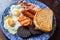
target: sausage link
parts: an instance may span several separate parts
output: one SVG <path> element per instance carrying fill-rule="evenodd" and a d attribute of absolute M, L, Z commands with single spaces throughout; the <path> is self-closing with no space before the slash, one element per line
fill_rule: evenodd
<path fill-rule="evenodd" d="M 21 12 L 26 16 L 30 17 L 32 20 L 34 17 L 34 15 L 29 12 L 25 10 Z"/>

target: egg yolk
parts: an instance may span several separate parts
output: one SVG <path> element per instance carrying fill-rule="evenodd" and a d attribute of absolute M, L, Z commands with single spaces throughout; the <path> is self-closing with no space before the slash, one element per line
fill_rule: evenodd
<path fill-rule="evenodd" d="M 16 14 L 15 12 L 15 15 L 18 16 L 20 15 L 20 11 L 19 10 L 15 10 Z"/>
<path fill-rule="evenodd" d="M 15 23 L 14 22 L 11 17 L 10 19 L 9 17 L 8 22 L 8 24 L 13 27 Z"/>

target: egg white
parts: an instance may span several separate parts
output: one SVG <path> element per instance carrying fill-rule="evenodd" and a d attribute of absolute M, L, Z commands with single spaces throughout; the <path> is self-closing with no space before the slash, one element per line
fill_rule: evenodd
<path fill-rule="evenodd" d="M 10 9 L 9 14 L 6 18 L 5 16 L 4 23 L 4 28 L 10 32 L 8 33 L 15 34 L 17 33 L 17 29 L 22 25 L 18 22 L 18 18 L 22 16 L 23 15 L 21 11 L 25 10 L 24 9 L 21 5 L 12 5 Z M 10 26 L 8 23 L 9 16 L 10 15 L 14 21 L 15 24 L 14 27 Z M 16 10 L 19 10 L 21 12 L 19 16 L 17 16 L 14 14 Z"/>
<path fill-rule="evenodd" d="M 17 21 L 14 27 L 9 27 L 11 28 L 7 30 L 12 34 L 16 34 L 17 33 L 17 29 L 21 26 L 19 22 Z"/>
<path fill-rule="evenodd" d="M 13 13 L 16 13 L 15 10 L 19 10 L 21 14 L 19 15 L 22 15 L 22 11 L 24 10 L 23 6 L 22 8 L 21 5 L 12 5 L 10 9 L 10 14 L 14 16 L 16 15 Z"/>
<path fill-rule="evenodd" d="M 8 30 L 10 32 L 8 33 L 15 34 L 17 33 L 17 29 L 22 25 L 18 22 L 18 17 L 12 16 L 12 20 L 13 19 L 15 23 L 14 27 L 13 27 L 8 24 L 8 19 L 10 18 L 6 18 L 4 21 L 4 28 Z"/>

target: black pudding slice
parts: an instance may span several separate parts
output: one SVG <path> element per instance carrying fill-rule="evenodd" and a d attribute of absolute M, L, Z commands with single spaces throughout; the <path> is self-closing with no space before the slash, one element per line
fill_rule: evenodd
<path fill-rule="evenodd" d="M 27 38 L 30 36 L 31 36 L 31 34 L 28 29 L 22 26 L 18 28 L 17 33 L 20 37 Z"/>
<path fill-rule="evenodd" d="M 33 36 L 34 35 L 42 34 L 44 32 L 37 30 L 35 30 L 35 25 L 33 23 L 31 26 L 30 24 L 29 30 Z"/>

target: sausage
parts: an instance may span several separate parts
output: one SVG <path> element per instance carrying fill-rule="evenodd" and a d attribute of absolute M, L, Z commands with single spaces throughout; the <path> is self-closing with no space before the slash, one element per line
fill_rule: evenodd
<path fill-rule="evenodd" d="M 30 17 L 32 20 L 34 17 L 34 15 L 29 12 L 25 10 L 21 12 L 26 16 Z"/>
<path fill-rule="evenodd" d="M 36 11 L 31 9 L 27 10 L 34 15 L 35 15 Z"/>

